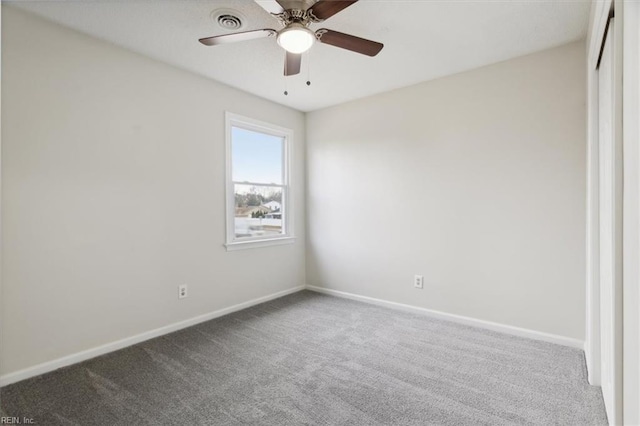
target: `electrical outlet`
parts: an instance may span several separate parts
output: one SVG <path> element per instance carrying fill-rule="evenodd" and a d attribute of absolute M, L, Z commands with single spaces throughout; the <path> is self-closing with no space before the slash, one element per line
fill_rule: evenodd
<path fill-rule="evenodd" d="M 185 284 L 179 286 L 179 293 L 178 295 L 179 299 L 186 298 L 188 294 L 187 291 L 187 285 Z"/>
<path fill-rule="evenodd" d="M 414 287 L 416 288 L 423 289 L 424 285 L 424 277 L 421 275 L 415 275 L 414 278 Z"/>

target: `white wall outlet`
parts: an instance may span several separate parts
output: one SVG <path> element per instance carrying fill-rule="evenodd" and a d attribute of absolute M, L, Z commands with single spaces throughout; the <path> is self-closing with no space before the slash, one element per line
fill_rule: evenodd
<path fill-rule="evenodd" d="M 179 299 L 186 298 L 188 294 L 187 291 L 187 285 L 185 284 L 179 286 L 179 293 L 178 295 Z"/>
<path fill-rule="evenodd" d="M 414 278 L 414 287 L 416 288 L 423 289 L 424 285 L 424 277 L 421 275 L 415 275 Z"/>

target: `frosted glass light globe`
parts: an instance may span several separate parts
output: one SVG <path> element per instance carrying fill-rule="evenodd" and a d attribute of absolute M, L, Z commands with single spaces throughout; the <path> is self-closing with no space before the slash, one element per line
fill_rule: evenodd
<path fill-rule="evenodd" d="M 277 41 L 280 46 L 290 53 L 299 54 L 304 52 L 311 48 L 316 39 L 315 35 L 309 28 L 297 23 L 292 23 L 281 31 L 280 32 L 277 37 Z"/>

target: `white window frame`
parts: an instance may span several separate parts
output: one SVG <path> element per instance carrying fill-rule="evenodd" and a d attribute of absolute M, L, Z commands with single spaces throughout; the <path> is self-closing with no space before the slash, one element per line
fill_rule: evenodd
<path fill-rule="evenodd" d="M 232 113 L 226 111 L 225 116 L 226 148 L 226 242 L 225 246 L 228 251 L 294 243 L 295 237 L 293 231 L 293 209 L 291 179 L 291 164 L 293 140 L 294 134 L 293 130 Z M 232 127 L 237 127 L 247 130 L 283 138 L 283 171 L 282 184 L 276 185 L 253 182 L 233 182 L 232 159 Z M 282 191 L 283 233 L 278 236 L 235 237 L 235 184 L 245 184 L 259 186 L 275 186 L 282 187 Z"/>

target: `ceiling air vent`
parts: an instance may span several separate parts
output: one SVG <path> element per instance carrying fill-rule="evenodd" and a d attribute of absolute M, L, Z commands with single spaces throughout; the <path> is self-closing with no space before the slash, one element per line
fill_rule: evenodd
<path fill-rule="evenodd" d="M 213 20 L 224 30 L 237 30 L 241 29 L 244 25 L 242 16 L 239 12 L 227 9 L 222 10 L 217 10 L 213 11 L 211 15 Z"/>

